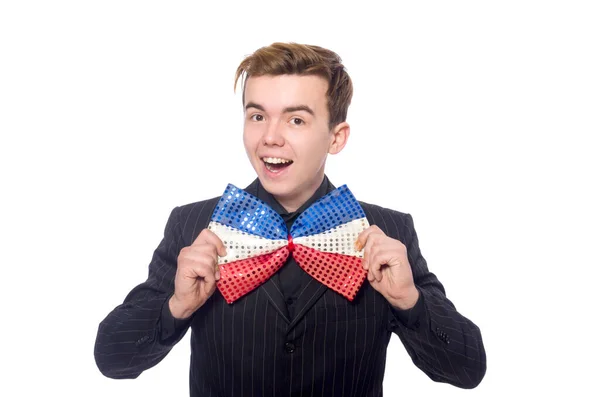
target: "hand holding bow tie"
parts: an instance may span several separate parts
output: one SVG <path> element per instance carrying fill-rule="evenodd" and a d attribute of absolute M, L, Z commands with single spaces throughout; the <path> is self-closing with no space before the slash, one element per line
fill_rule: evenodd
<path fill-rule="evenodd" d="M 357 251 L 354 244 L 359 234 L 369 226 L 363 210 L 346 185 L 332 191 L 314 203 L 299 215 L 289 230 L 282 217 L 265 203 L 245 191 L 229 184 L 214 211 L 208 228 L 222 240 L 227 250 L 227 255 L 218 259 L 220 278 L 216 285 L 228 303 L 232 303 L 261 285 L 280 269 L 291 255 L 299 266 L 316 280 L 352 301 L 362 285 L 367 273 L 362 267 L 362 252 Z"/>
<path fill-rule="evenodd" d="M 345 185 L 327 194 L 304 211 L 296 220 L 289 231 L 280 215 L 261 201 L 233 185 L 228 185 L 213 213 L 209 229 L 221 239 L 227 249 L 227 256 L 218 259 L 221 277 L 216 285 L 229 304 L 261 285 L 284 265 L 289 255 L 293 256 L 300 267 L 324 285 L 340 293 L 348 299 L 353 300 L 368 273 L 370 284 L 393 305 L 401 309 L 413 307 L 418 298 L 418 292 L 414 284 L 405 246 L 399 241 L 389 238 L 376 226 L 370 227 L 361 206 Z"/>
<path fill-rule="evenodd" d="M 389 237 L 376 225 L 372 225 L 363 231 L 358 237 L 355 247 L 358 251 L 364 249 L 363 269 L 368 271 L 367 277 L 372 287 L 384 296 L 389 303 L 400 309 L 410 309 L 415 305 L 419 297 L 419 293 L 414 284 L 413 276 L 407 253 L 406 246 L 401 242 Z"/>

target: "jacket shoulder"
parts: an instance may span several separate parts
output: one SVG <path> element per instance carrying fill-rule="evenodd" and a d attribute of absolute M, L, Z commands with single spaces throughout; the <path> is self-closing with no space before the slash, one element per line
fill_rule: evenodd
<path fill-rule="evenodd" d="M 221 197 L 217 196 L 209 199 L 181 205 L 176 208 L 180 214 L 180 216 L 184 214 L 193 214 L 206 212 L 208 207 L 208 210 L 211 214 L 215 207 Z"/>
<path fill-rule="evenodd" d="M 407 219 L 412 216 L 408 213 L 403 212 L 388 208 L 383 207 L 375 204 L 363 202 L 364 201 L 359 201 L 359 203 L 367 215 L 370 213 L 373 214 L 378 214 L 381 216 L 393 217 L 403 219 Z"/>
<path fill-rule="evenodd" d="M 208 226 L 210 219 L 215 208 L 221 197 L 217 196 L 209 199 L 181 205 L 174 209 L 171 216 L 176 217 L 176 221 L 179 226 L 184 246 L 191 245 L 192 243 L 200 233 L 204 229 Z"/>
<path fill-rule="evenodd" d="M 407 234 L 411 234 L 413 222 L 410 214 L 387 208 L 377 205 L 360 201 L 359 203 L 363 209 L 370 224 L 375 225 L 382 229 L 386 235 L 399 239 L 404 240 Z"/>

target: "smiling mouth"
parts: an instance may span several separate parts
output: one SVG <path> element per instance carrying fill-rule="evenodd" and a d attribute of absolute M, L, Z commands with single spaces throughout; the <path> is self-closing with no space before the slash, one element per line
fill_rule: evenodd
<path fill-rule="evenodd" d="M 264 162 L 266 168 L 271 172 L 273 172 L 277 173 L 290 166 L 293 162 L 294 161 L 290 160 L 279 158 L 264 157 L 260 159 Z"/>

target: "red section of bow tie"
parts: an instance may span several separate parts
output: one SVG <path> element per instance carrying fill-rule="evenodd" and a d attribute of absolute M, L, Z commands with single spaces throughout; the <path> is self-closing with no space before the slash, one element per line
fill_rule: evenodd
<path fill-rule="evenodd" d="M 352 301 L 366 278 L 367 273 L 362 267 L 362 258 L 353 256 L 322 252 L 299 244 L 295 245 L 290 240 L 289 245 L 281 248 L 272 253 L 230 263 L 219 266 L 221 276 L 217 286 L 228 303 L 232 303 L 253 290 L 265 282 L 284 265 L 291 250 L 294 258 L 300 267 L 318 281 Z"/>
<path fill-rule="evenodd" d="M 362 268 L 362 258 L 334 253 L 322 252 L 300 244 L 297 244 L 293 253 L 294 258 L 301 268 L 323 284 L 339 293 L 351 301 L 353 300 L 364 281 L 368 272 Z"/>
<path fill-rule="evenodd" d="M 250 292 L 266 281 L 278 270 L 282 267 L 289 255 L 289 251 L 287 247 L 283 247 L 272 253 L 251 258 L 230 263 L 219 266 L 220 278 L 217 282 L 217 286 L 228 303 L 232 303 L 236 300 Z"/>

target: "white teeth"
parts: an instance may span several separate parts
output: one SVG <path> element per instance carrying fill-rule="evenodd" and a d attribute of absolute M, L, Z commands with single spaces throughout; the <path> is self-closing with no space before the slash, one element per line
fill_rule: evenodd
<path fill-rule="evenodd" d="M 281 164 L 289 163 L 292 161 L 290 160 L 280 158 L 276 158 L 264 157 L 262 160 L 267 163 L 274 164 Z"/>

